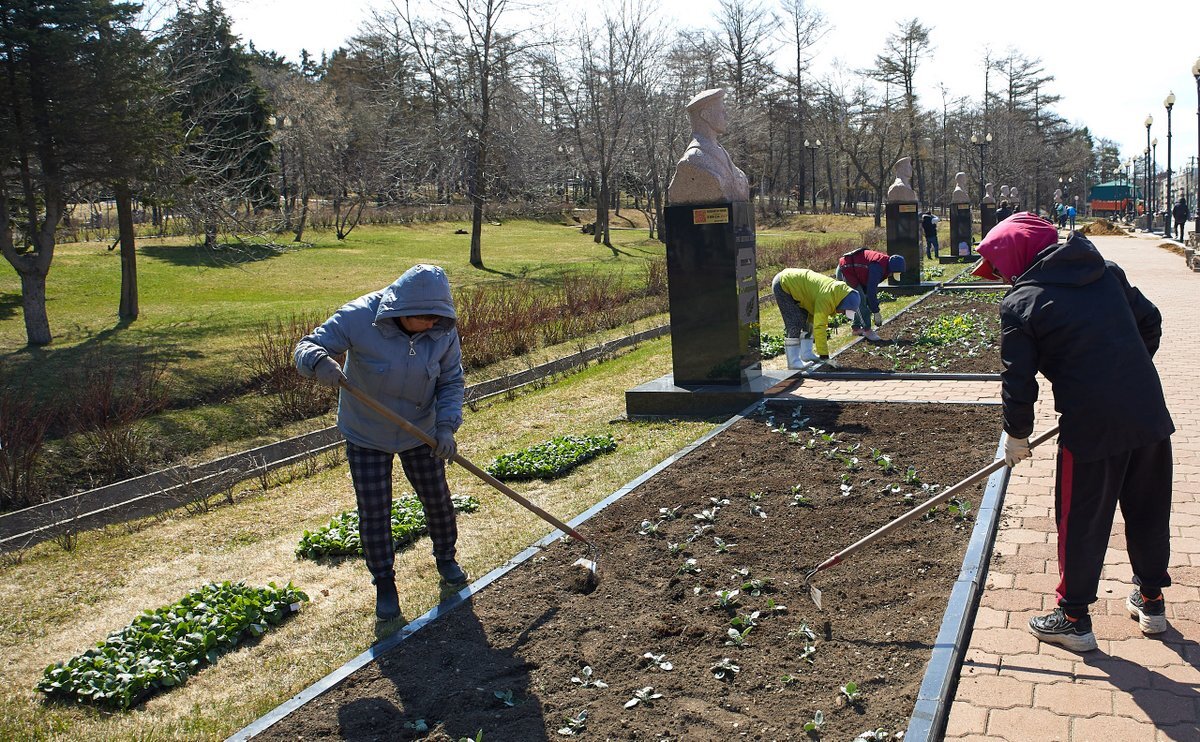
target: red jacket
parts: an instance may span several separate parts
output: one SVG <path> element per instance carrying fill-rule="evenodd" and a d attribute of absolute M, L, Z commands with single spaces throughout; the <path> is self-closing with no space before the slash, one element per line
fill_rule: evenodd
<path fill-rule="evenodd" d="M 888 274 L 889 262 L 889 255 L 884 253 L 863 248 L 859 248 L 844 255 L 838 260 L 843 280 L 853 288 L 858 289 L 865 289 L 870 286 L 870 268 L 873 264 L 879 267 L 877 274 L 876 286 L 880 279 Z"/>

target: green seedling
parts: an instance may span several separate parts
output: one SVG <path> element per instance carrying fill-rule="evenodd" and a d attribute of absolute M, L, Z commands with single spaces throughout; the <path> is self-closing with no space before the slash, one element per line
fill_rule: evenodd
<path fill-rule="evenodd" d="M 692 516 L 708 524 L 716 523 L 715 522 L 719 510 L 718 506 L 713 508 L 705 509 L 698 513 Z"/>
<path fill-rule="evenodd" d="M 608 684 L 597 678 L 593 678 L 593 669 L 589 666 L 585 665 L 582 669 L 579 676 L 575 676 L 571 678 L 571 682 L 578 685 L 583 688 L 593 687 L 599 689 L 604 689 L 608 687 Z"/>
<path fill-rule="evenodd" d="M 769 616 L 779 613 L 783 613 L 787 611 L 787 606 L 778 604 L 772 599 L 768 598 L 766 605 L 766 610 Z"/>
<path fill-rule="evenodd" d="M 682 545 L 677 542 L 669 542 L 667 545 L 668 552 L 673 555 L 677 555 L 682 553 L 683 549 Z"/>
<path fill-rule="evenodd" d="M 920 478 L 914 466 L 908 466 L 903 478 L 903 483 L 914 486 L 921 484 Z"/>
<path fill-rule="evenodd" d="M 462 737 L 456 742 L 483 742 L 484 739 L 483 730 L 479 729 L 475 737 Z"/>
<path fill-rule="evenodd" d="M 677 519 L 679 516 L 679 512 L 682 508 L 682 506 L 678 506 L 674 508 L 663 507 L 659 509 L 659 514 L 663 521 L 668 521 Z"/>
<path fill-rule="evenodd" d="M 589 712 L 585 709 L 579 712 L 575 717 L 564 717 L 565 725 L 557 730 L 558 734 L 564 736 L 576 736 L 584 729 Z"/>
<path fill-rule="evenodd" d="M 768 578 L 752 578 L 742 583 L 741 589 L 753 597 L 759 597 L 769 586 L 772 581 Z"/>
<path fill-rule="evenodd" d="M 724 498 L 710 497 L 710 501 L 713 505 L 715 509 L 719 509 L 720 507 L 728 505 L 730 501 L 728 498 Z"/>
<path fill-rule="evenodd" d="M 748 493 L 747 498 L 753 502 L 760 502 L 764 494 L 765 493 L 759 491 Z"/>
<path fill-rule="evenodd" d="M 814 714 L 813 719 L 805 723 L 802 728 L 806 732 L 819 736 L 824 723 L 824 716 L 823 711 L 817 710 Z"/>
<path fill-rule="evenodd" d="M 656 537 L 660 535 L 660 527 L 661 523 L 654 523 L 649 520 L 645 520 L 640 523 L 639 535 Z"/>
<path fill-rule="evenodd" d="M 661 670 L 665 671 L 669 671 L 673 670 L 673 664 L 667 660 L 665 654 L 655 654 L 651 652 L 647 652 L 643 654 L 643 658 L 649 660 L 649 663 Z"/>
<path fill-rule="evenodd" d="M 873 730 L 867 730 L 859 734 L 852 742 L 877 742 L 889 739 L 889 733 L 881 727 Z"/>
<path fill-rule="evenodd" d="M 791 674 L 786 674 L 780 677 L 780 683 L 785 686 L 785 687 L 794 683 L 799 679 Z"/>
<path fill-rule="evenodd" d="M 850 681 L 840 687 L 840 693 L 846 698 L 849 703 L 854 704 L 860 699 L 861 694 L 858 685 L 854 681 Z"/>
<path fill-rule="evenodd" d="M 968 518 L 972 509 L 972 503 L 968 500 L 957 498 L 952 498 L 947 505 L 949 511 L 953 516 L 955 520 L 964 520 Z"/>
<path fill-rule="evenodd" d="M 714 542 L 717 553 L 728 553 L 732 547 L 736 547 L 737 544 L 728 542 L 718 537 L 714 537 Z"/>
<path fill-rule="evenodd" d="M 720 680 L 731 679 L 740 671 L 740 667 L 733 662 L 731 658 L 723 658 L 709 668 L 716 679 Z"/>
<path fill-rule="evenodd" d="M 717 600 L 716 606 L 727 610 L 738 605 L 738 600 L 739 590 L 721 590 L 715 593 Z"/>
<path fill-rule="evenodd" d="M 689 558 L 683 562 L 677 570 L 676 574 L 681 575 L 686 573 L 697 574 L 701 571 L 695 558 Z"/>
<path fill-rule="evenodd" d="M 797 484 L 791 487 L 792 501 L 789 506 L 808 507 L 813 506 L 810 498 L 804 493 L 802 485 Z"/>
<path fill-rule="evenodd" d="M 730 624 L 734 629 L 742 630 L 757 626 L 757 619 L 761 616 L 761 611 L 754 611 L 749 614 L 740 614 L 731 619 Z"/>
<path fill-rule="evenodd" d="M 688 542 L 693 542 L 714 530 L 714 526 L 710 524 L 698 524 L 694 526 L 692 534 L 687 538 Z"/>
<path fill-rule="evenodd" d="M 807 623 L 802 621 L 799 627 L 788 632 L 788 638 L 800 638 L 809 641 L 815 641 L 817 637 L 816 633 L 811 629 Z"/>
<path fill-rule="evenodd" d="M 493 692 L 494 696 L 502 702 L 505 707 L 513 707 L 518 703 L 514 698 L 513 692 L 510 688 L 505 690 L 498 690 Z"/>
<path fill-rule="evenodd" d="M 652 686 L 647 686 L 634 691 L 632 698 L 624 704 L 624 708 L 629 709 L 641 704 L 645 706 L 652 706 L 654 701 L 663 697 L 661 693 L 656 693 Z"/>
<path fill-rule="evenodd" d="M 799 656 L 799 658 L 803 661 L 813 664 L 814 662 L 813 656 L 815 655 L 817 648 L 816 644 L 810 641 L 806 641 L 804 647 Z"/>
<path fill-rule="evenodd" d="M 748 636 L 754 627 L 748 627 L 740 631 L 732 627 L 727 630 L 727 639 L 725 643 L 726 646 L 733 646 L 737 648 L 742 648 L 747 646 Z"/>
<path fill-rule="evenodd" d="M 755 504 L 750 507 L 750 511 L 751 515 L 766 519 L 768 516 L 767 514 L 760 505 Z"/>

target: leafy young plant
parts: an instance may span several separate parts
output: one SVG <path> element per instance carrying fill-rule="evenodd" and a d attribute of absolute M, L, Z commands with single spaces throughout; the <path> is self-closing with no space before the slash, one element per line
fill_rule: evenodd
<path fill-rule="evenodd" d="M 503 690 L 497 690 L 492 693 L 506 707 L 516 707 L 517 702 L 511 689 L 507 689 Z"/>
<path fill-rule="evenodd" d="M 725 641 L 725 645 L 740 648 L 747 646 L 748 637 L 753 628 L 751 625 L 741 630 L 732 627 L 727 630 L 727 635 L 728 639 Z"/>
<path fill-rule="evenodd" d="M 705 509 L 698 513 L 692 516 L 708 524 L 715 523 L 716 517 L 720 508 L 714 506 L 713 508 Z"/>
<path fill-rule="evenodd" d="M 647 652 L 643 654 L 643 659 L 649 660 L 649 664 L 654 666 L 663 671 L 669 671 L 673 670 L 673 664 L 667 660 L 665 654 L 655 654 L 651 652 Z"/>
<path fill-rule="evenodd" d="M 761 616 L 761 611 L 754 611 L 748 614 L 740 614 L 731 619 L 730 624 L 734 629 L 742 630 L 757 626 L 757 619 Z"/>
<path fill-rule="evenodd" d="M 802 728 L 805 732 L 814 733 L 819 736 L 820 733 L 825 721 L 823 711 L 817 709 L 812 719 L 804 724 Z"/>
<path fill-rule="evenodd" d="M 960 498 L 951 498 L 947 506 L 949 511 L 953 516 L 955 520 L 964 520 L 970 517 L 970 513 L 972 509 L 971 501 Z"/>
<path fill-rule="evenodd" d="M 791 489 L 792 499 L 791 506 L 806 507 L 812 507 L 812 500 L 806 495 L 803 489 L 803 485 L 796 484 Z"/>
<path fill-rule="evenodd" d="M 765 511 L 760 505 L 755 504 L 750 507 L 750 511 L 751 515 L 766 519 L 768 516 Z"/>
<path fill-rule="evenodd" d="M 597 678 L 593 678 L 593 670 L 590 666 L 586 665 L 582 669 L 579 676 L 572 676 L 571 682 L 578 685 L 583 688 L 593 687 L 599 689 L 604 689 L 608 687 L 607 683 Z"/>
<path fill-rule="evenodd" d="M 813 656 L 815 655 L 817 648 L 816 644 L 811 641 L 805 641 L 804 646 L 799 656 L 801 660 L 813 665 L 814 661 Z"/>
<path fill-rule="evenodd" d="M 511 453 L 501 455 L 486 467 L 488 473 L 503 481 L 556 478 L 564 475 L 574 468 L 599 455 L 615 450 L 617 445 L 612 435 L 603 434 L 591 436 L 578 436 L 572 435 L 558 436 L 539 444 Z"/>
<path fill-rule="evenodd" d="M 584 730 L 588 716 L 588 711 L 586 709 L 582 710 L 574 717 L 568 716 L 564 718 L 565 725 L 557 730 L 558 734 L 564 736 L 575 736 Z"/>
<path fill-rule="evenodd" d="M 667 549 L 669 553 L 673 555 L 677 555 L 683 551 L 683 548 L 681 544 L 677 542 L 669 542 L 667 545 Z"/>
<path fill-rule="evenodd" d="M 860 733 L 852 742 L 877 742 L 889 739 L 890 735 L 884 728 L 880 727 L 873 730 L 866 730 Z"/>
<path fill-rule="evenodd" d="M 741 590 L 754 597 L 758 597 L 769 588 L 771 581 L 769 578 L 751 578 L 742 583 Z"/>
<path fill-rule="evenodd" d="M 266 588 L 252 588 L 240 583 L 206 583 L 176 603 L 142 613 L 123 629 L 108 636 L 105 641 L 64 663 L 56 663 L 46 668 L 36 688 L 51 698 L 88 702 L 107 708 L 127 709 L 154 693 L 179 684 L 247 638 L 258 637 L 296 611 L 309 598 L 290 583 L 282 588 L 270 582 Z"/>
<path fill-rule="evenodd" d="M 682 508 L 682 506 L 677 506 L 673 508 L 663 507 L 659 508 L 659 514 L 663 522 L 677 519 L 679 516 L 679 512 Z"/>
<path fill-rule="evenodd" d="M 739 590 L 736 589 L 732 590 L 721 590 L 715 593 L 717 600 L 716 606 L 725 609 L 730 609 L 738 604 L 738 600 Z"/>
<path fill-rule="evenodd" d="M 677 570 L 677 574 L 682 574 L 686 573 L 697 574 L 701 571 L 695 558 L 688 558 Z"/>
<path fill-rule="evenodd" d="M 629 709 L 641 704 L 647 706 L 652 706 L 654 701 L 663 697 L 661 693 L 656 693 L 653 687 L 646 686 L 633 692 L 633 697 L 624 704 L 624 708 Z"/>
<path fill-rule="evenodd" d="M 857 683 L 853 681 L 849 681 L 844 685 L 840 686 L 840 691 L 850 704 L 856 703 L 860 698 L 861 694 Z"/>
<path fill-rule="evenodd" d="M 710 667 L 710 670 L 717 680 L 732 679 L 736 674 L 740 672 L 740 667 L 733 662 L 731 658 L 725 657 Z"/>
<path fill-rule="evenodd" d="M 661 523 L 654 523 L 649 520 L 645 520 L 641 522 L 638 534 L 645 536 L 653 536 L 655 537 L 660 535 L 660 527 Z"/>
<path fill-rule="evenodd" d="M 727 542 L 719 537 L 714 537 L 715 548 L 717 553 L 728 553 L 732 547 L 736 547 L 736 543 Z"/>

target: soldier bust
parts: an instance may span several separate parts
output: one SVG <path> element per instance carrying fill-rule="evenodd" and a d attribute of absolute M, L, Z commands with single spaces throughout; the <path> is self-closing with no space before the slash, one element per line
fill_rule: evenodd
<path fill-rule="evenodd" d="M 917 201 L 917 195 L 909 184 L 912 176 L 912 169 L 910 157 L 902 157 L 894 164 L 893 168 L 896 175 L 896 179 L 887 191 L 887 203 L 911 203 Z"/>
<path fill-rule="evenodd" d="M 749 201 L 749 189 L 747 177 L 732 161 L 728 153 L 717 141 L 717 137 L 727 131 L 728 115 L 724 104 L 725 90 L 718 88 L 702 91 L 690 100 L 686 107 L 692 127 L 692 139 L 676 167 L 675 173 L 668 187 L 668 197 L 672 204 L 693 204 L 742 201 Z"/>
<path fill-rule="evenodd" d="M 965 203 L 969 203 L 970 199 L 966 189 L 966 173 L 961 171 L 955 174 L 955 187 L 950 200 L 952 204 Z"/>

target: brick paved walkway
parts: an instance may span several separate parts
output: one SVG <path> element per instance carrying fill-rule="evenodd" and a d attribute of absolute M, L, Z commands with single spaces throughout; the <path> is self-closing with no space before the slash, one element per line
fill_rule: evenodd
<path fill-rule="evenodd" d="M 1175 470 L 1171 568 L 1174 585 L 1165 591 L 1171 630 L 1157 638 L 1143 637 L 1123 606 L 1132 585 L 1119 512 L 1100 585 L 1100 601 L 1091 609 L 1099 650 L 1079 655 L 1038 641 L 1026 630 L 1029 617 L 1053 609 L 1058 578 L 1053 503 L 1055 446 L 1043 447 L 1013 471 L 986 590 L 978 614 L 946 734 L 948 740 L 1023 742 L 1158 742 L 1200 739 L 1200 318 L 1200 274 L 1184 270 L 1182 257 L 1156 247 L 1160 238 L 1093 238 L 1103 254 L 1123 266 L 1130 278 L 1164 313 L 1164 338 L 1156 359 L 1177 431 L 1174 436 Z M 998 401 L 999 386 L 996 382 L 822 381 L 809 379 L 789 387 L 788 394 L 813 398 L 902 400 Z M 1043 382 L 1035 432 L 1047 429 L 1055 418 L 1049 385 Z"/>

